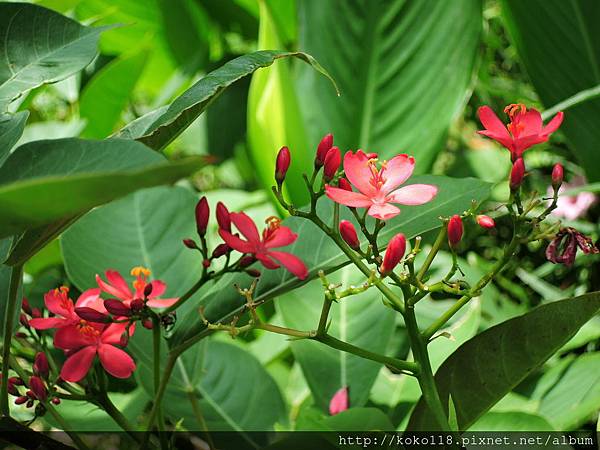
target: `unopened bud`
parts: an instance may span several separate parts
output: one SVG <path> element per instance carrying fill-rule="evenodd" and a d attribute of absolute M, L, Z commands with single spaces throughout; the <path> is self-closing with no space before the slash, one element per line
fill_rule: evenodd
<path fill-rule="evenodd" d="M 250 276 L 254 278 L 257 278 L 261 276 L 261 271 L 257 269 L 251 268 L 247 269 L 244 271 Z"/>
<path fill-rule="evenodd" d="M 514 163 L 510 175 L 510 183 L 509 181 L 511 191 L 514 191 L 518 189 L 522 183 L 524 177 L 525 171 L 525 167 L 524 162 L 522 158 L 518 158 Z"/>
<path fill-rule="evenodd" d="M 342 238 L 352 249 L 357 250 L 360 248 L 360 244 L 355 227 L 351 222 L 346 220 L 342 220 L 339 225 L 340 234 Z"/>
<path fill-rule="evenodd" d="M 7 384 L 7 390 L 8 394 L 9 394 L 16 397 L 20 396 L 18 389 L 13 381 L 14 378 L 9 378 Z"/>
<path fill-rule="evenodd" d="M 325 159 L 328 152 L 333 146 L 333 136 L 331 133 L 324 136 L 318 145 L 314 164 L 316 169 L 318 169 L 324 165 Z"/>
<path fill-rule="evenodd" d="M 82 319 L 90 322 L 99 323 L 106 323 L 111 321 L 109 316 L 94 309 L 89 307 L 75 307 L 75 313 Z"/>
<path fill-rule="evenodd" d="M 288 170 L 291 162 L 291 155 L 288 147 L 284 146 L 279 151 L 276 159 L 275 178 L 279 187 L 285 179 Z"/>
<path fill-rule="evenodd" d="M 27 396 L 21 396 L 17 398 L 16 398 L 14 402 L 16 405 L 20 405 L 25 403 L 30 400 L 29 399 Z"/>
<path fill-rule="evenodd" d="M 34 401 L 30 399 L 30 400 L 27 401 L 26 406 L 28 408 L 29 408 L 33 407 L 34 403 Z"/>
<path fill-rule="evenodd" d="M 59 405 L 61 402 L 60 398 L 56 397 L 53 397 L 51 401 L 53 405 Z"/>
<path fill-rule="evenodd" d="M 24 382 L 21 378 L 17 377 L 9 377 L 8 381 L 14 385 L 19 386 L 24 386 Z"/>
<path fill-rule="evenodd" d="M 147 283 L 145 286 L 143 293 L 145 298 L 147 298 L 151 296 L 153 289 L 153 284 L 151 283 Z"/>
<path fill-rule="evenodd" d="M 552 172 L 552 186 L 554 190 L 558 190 L 562 184 L 563 182 L 564 175 L 564 171 L 563 166 L 559 163 L 558 163 L 554 165 Z"/>
<path fill-rule="evenodd" d="M 33 314 L 32 313 L 32 309 L 27 299 L 28 298 L 23 298 L 22 301 L 22 308 L 23 312 L 29 315 Z"/>
<path fill-rule="evenodd" d="M 478 225 L 484 228 L 494 228 L 495 226 L 495 221 L 490 217 L 486 215 L 477 215 L 476 217 L 476 221 Z"/>
<path fill-rule="evenodd" d="M 121 347 L 125 347 L 128 345 L 129 339 L 129 333 L 127 330 L 123 332 L 120 337 L 119 344 Z"/>
<path fill-rule="evenodd" d="M 197 231 L 200 236 L 204 236 L 206 232 L 208 224 L 210 212 L 208 201 L 204 195 L 198 202 L 195 209 L 195 215 L 196 219 Z"/>
<path fill-rule="evenodd" d="M 403 233 L 398 233 L 390 240 L 381 265 L 380 270 L 381 275 L 385 276 L 392 272 L 403 257 L 406 249 L 406 239 Z"/>
<path fill-rule="evenodd" d="M 152 320 L 150 319 L 144 319 L 142 322 L 142 326 L 147 329 L 150 330 L 152 330 L 154 325 Z"/>
<path fill-rule="evenodd" d="M 353 190 L 351 185 L 347 179 L 342 177 L 342 178 L 339 179 L 338 183 L 338 187 L 347 191 L 351 191 Z"/>
<path fill-rule="evenodd" d="M 249 266 L 255 262 L 256 260 L 256 258 L 254 256 L 250 255 L 246 255 L 241 258 L 239 263 L 240 267 L 244 268 Z"/>
<path fill-rule="evenodd" d="M 104 301 L 104 306 L 108 312 L 118 317 L 124 316 L 128 317 L 132 315 L 132 310 L 126 305 L 122 301 L 115 299 L 108 299 Z"/>
<path fill-rule="evenodd" d="M 145 306 L 145 302 L 141 299 L 137 298 L 135 299 L 134 299 L 130 302 L 130 306 L 131 310 L 135 313 L 137 313 L 143 310 Z"/>
<path fill-rule="evenodd" d="M 449 246 L 453 248 L 458 245 L 462 238 L 464 229 L 463 228 L 462 218 L 458 215 L 453 215 L 450 219 L 448 223 L 447 230 Z"/>
<path fill-rule="evenodd" d="M 38 375 L 46 380 L 49 374 L 49 365 L 48 360 L 44 352 L 38 352 L 35 357 L 32 367 L 34 374 Z"/>
<path fill-rule="evenodd" d="M 231 222 L 230 213 L 226 206 L 222 202 L 218 202 L 216 208 L 216 216 L 219 228 L 226 231 L 231 232 Z"/>
<path fill-rule="evenodd" d="M 230 252 L 230 247 L 225 243 L 221 243 L 214 249 L 212 254 L 212 258 L 218 258 L 225 255 Z"/>
<path fill-rule="evenodd" d="M 196 243 L 193 239 L 187 238 L 182 241 L 185 246 L 190 249 L 198 249 L 198 247 Z"/>
<path fill-rule="evenodd" d="M 27 314 L 21 313 L 19 316 L 19 321 L 21 325 L 27 328 L 29 327 L 29 321 L 26 315 Z"/>
<path fill-rule="evenodd" d="M 206 268 L 210 267 L 211 263 L 210 259 L 204 259 L 202 263 L 203 267 Z"/>
<path fill-rule="evenodd" d="M 37 399 L 44 401 L 48 397 L 48 392 L 44 384 L 44 383 L 40 377 L 34 375 L 30 377 L 29 384 L 31 390 Z"/>
<path fill-rule="evenodd" d="M 33 308 L 32 311 L 31 316 L 34 318 L 40 318 L 42 317 L 42 313 L 40 309 L 38 308 Z"/>
<path fill-rule="evenodd" d="M 16 332 L 15 335 L 15 337 L 22 339 L 28 338 L 27 337 L 27 335 L 25 333 L 21 332 Z"/>
<path fill-rule="evenodd" d="M 334 178 L 335 175 L 340 166 L 341 162 L 341 153 L 338 147 L 333 146 L 327 153 L 324 164 L 324 171 L 323 175 L 325 182 L 329 181 Z"/>

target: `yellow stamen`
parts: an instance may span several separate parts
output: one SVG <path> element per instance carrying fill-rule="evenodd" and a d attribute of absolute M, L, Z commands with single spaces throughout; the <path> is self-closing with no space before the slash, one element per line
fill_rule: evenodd
<path fill-rule="evenodd" d="M 133 268 L 132 267 L 131 272 L 130 272 L 132 276 L 141 277 L 141 276 L 148 277 L 151 275 L 151 271 L 148 269 L 142 266 L 138 266 Z"/>
<path fill-rule="evenodd" d="M 281 219 L 275 216 L 271 216 L 264 220 L 268 227 L 268 229 L 272 231 L 278 229 L 281 223 Z"/>

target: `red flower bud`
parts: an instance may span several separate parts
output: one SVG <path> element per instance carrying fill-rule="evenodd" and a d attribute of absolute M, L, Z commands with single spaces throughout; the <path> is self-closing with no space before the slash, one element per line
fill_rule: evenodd
<path fill-rule="evenodd" d="M 281 185 L 285 179 L 288 170 L 290 165 L 291 159 L 291 155 L 288 147 L 284 146 L 279 150 L 276 161 L 275 176 L 278 185 Z"/>
<path fill-rule="evenodd" d="M 150 319 L 146 319 L 142 321 L 142 326 L 147 329 L 150 330 L 152 330 L 154 326 L 153 321 Z"/>
<path fill-rule="evenodd" d="M 89 307 L 75 307 L 75 313 L 82 319 L 90 322 L 101 323 L 106 323 L 111 321 L 109 316 L 94 309 Z"/>
<path fill-rule="evenodd" d="M 477 215 L 476 217 L 476 221 L 478 225 L 484 228 L 494 228 L 495 226 L 495 221 L 490 217 L 486 215 Z"/>
<path fill-rule="evenodd" d="M 104 306 L 108 312 L 118 317 L 123 316 L 128 317 L 132 315 L 132 310 L 126 305 L 122 301 L 115 299 L 108 299 L 104 301 Z"/>
<path fill-rule="evenodd" d="M 328 151 L 332 148 L 333 144 L 333 136 L 331 133 L 324 136 L 318 145 L 314 164 L 316 169 L 318 169 L 323 166 Z"/>
<path fill-rule="evenodd" d="M 135 313 L 139 312 L 143 310 L 145 306 L 145 302 L 141 299 L 137 298 L 135 299 L 134 299 L 130 302 L 130 306 L 131 310 Z"/>
<path fill-rule="evenodd" d="M 323 174 L 325 181 L 330 181 L 335 175 L 340 166 L 341 162 L 341 153 L 338 147 L 332 147 L 327 153 L 324 163 L 324 174 Z"/>
<path fill-rule="evenodd" d="M 29 321 L 27 317 L 24 313 L 21 313 L 19 317 L 19 321 L 21 325 L 27 328 L 29 327 Z"/>
<path fill-rule="evenodd" d="M 403 233 L 398 233 L 390 240 L 381 265 L 380 270 L 381 275 L 385 276 L 392 272 L 403 257 L 406 249 L 406 239 Z"/>
<path fill-rule="evenodd" d="M 261 276 L 261 274 L 260 270 L 252 268 L 248 268 L 250 269 L 246 269 L 246 273 L 252 277 L 257 278 Z"/>
<path fill-rule="evenodd" d="M 14 402 L 16 405 L 20 405 L 25 403 L 30 399 L 26 396 L 21 396 L 17 398 L 16 398 Z"/>
<path fill-rule="evenodd" d="M 343 239 L 352 249 L 357 250 L 360 248 L 360 244 L 355 227 L 351 222 L 346 220 L 342 220 L 339 225 L 340 234 Z"/>
<path fill-rule="evenodd" d="M 193 239 L 187 238 L 185 239 L 183 239 L 183 243 L 187 248 L 192 249 L 198 249 L 198 247 L 196 243 Z"/>
<path fill-rule="evenodd" d="M 123 332 L 120 337 L 119 344 L 122 347 L 126 347 L 129 341 L 129 333 L 127 330 Z"/>
<path fill-rule="evenodd" d="M 48 360 L 44 352 L 38 352 L 35 357 L 32 367 L 34 374 L 38 375 L 46 380 L 49 374 L 49 365 Z"/>
<path fill-rule="evenodd" d="M 525 172 L 525 167 L 524 162 L 522 158 L 518 158 L 514 163 L 510 175 L 510 188 L 512 192 L 518 189 L 522 183 Z"/>
<path fill-rule="evenodd" d="M 7 386 L 7 390 L 8 394 L 9 394 L 16 397 L 20 396 L 20 394 L 17 387 L 13 380 L 17 377 L 12 377 L 8 379 Z"/>
<path fill-rule="evenodd" d="M 26 314 L 31 315 L 32 313 L 32 309 L 29 304 L 28 300 L 25 298 L 23 298 L 22 301 L 22 309 Z"/>
<path fill-rule="evenodd" d="M 34 404 L 34 401 L 33 400 L 29 400 L 26 405 L 27 408 L 31 408 Z"/>
<path fill-rule="evenodd" d="M 34 318 L 41 318 L 42 316 L 41 310 L 38 308 L 33 308 L 32 311 L 31 316 Z"/>
<path fill-rule="evenodd" d="M 210 259 L 204 259 L 202 263 L 203 267 L 206 268 L 210 267 L 211 263 Z"/>
<path fill-rule="evenodd" d="M 153 289 L 153 287 L 152 283 L 147 283 L 144 288 L 144 289 L 143 293 L 145 298 L 150 297 L 152 293 Z"/>
<path fill-rule="evenodd" d="M 29 386 L 31 390 L 37 399 L 44 401 L 48 397 L 48 392 L 46 388 L 42 379 L 35 375 L 30 377 Z"/>
<path fill-rule="evenodd" d="M 462 218 L 458 215 L 453 215 L 450 219 L 447 226 L 448 240 L 450 246 L 455 247 L 461 241 L 463 234 L 464 229 L 463 228 Z"/>
<path fill-rule="evenodd" d="M 21 378 L 17 377 L 9 377 L 8 381 L 14 385 L 19 386 L 24 386 L 24 382 Z"/>
<path fill-rule="evenodd" d="M 218 258 L 222 256 L 227 254 L 230 250 L 230 248 L 227 244 L 223 243 L 221 243 L 214 249 L 212 254 L 212 258 Z"/>
<path fill-rule="evenodd" d="M 206 232 L 208 224 L 209 219 L 210 211 L 207 199 L 203 196 L 196 205 L 195 212 L 197 231 L 200 236 L 204 236 Z"/>
<path fill-rule="evenodd" d="M 231 232 L 231 223 L 230 214 L 226 206 L 222 202 L 218 202 L 216 208 L 216 216 L 219 228 L 226 231 Z"/>
<path fill-rule="evenodd" d="M 256 258 L 254 256 L 250 255 L 246 255 L 241 258 L 239 263 L 240 267 L 244 268 L 249 266 L 255 262 L 256 260 Z"/>
<path fill-rule="evenodd" d="M 351 191 L 353 190 L 351 185 L 348 180 L 342 177 L 342 178 L 339 179 L 338 183 L 338 187 L 347 191 Z"/>
<path fill-rule="evenodd" d="M 552 185 L 555 190 L 557 190 L 561 185 L 563 181 L 564 176 L 564 172 L 563 167 L 560 163 L 558 163 L 554 165 L 552 172 Z"/>
<path fill-rule="evenodd" d="M 60 398 L 56 397 L 53 397 L 51 401 L 53 405 L 59 405 L 61 402 Z"/>

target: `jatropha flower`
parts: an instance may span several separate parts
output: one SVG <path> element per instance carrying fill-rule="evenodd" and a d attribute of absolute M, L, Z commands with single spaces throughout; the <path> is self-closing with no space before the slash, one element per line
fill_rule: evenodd
<path fill-rule="evenodd" d="M 330 415 L 335 415 L 340 413 L 348 409 L 349 405 L 349 396 L 348 387 L 343 387 L 337 391 L 333 396 L 330 401 L 329 406 L 329 411 Z"/>
<path fill-rule="evenodd" d="M 489 106 L 481 106 L 478 111 L 479 118 L 485 129 L 477 132 L 498 142 L 511 152 L 511 157 L 513 162 L 520 158 L 525 150 L 537 144 L 547 141 L 550 135 L 560 127 L 564 116 L 563 112 L 559 112 L 552 118 L 548 124 L 544 126 L 541 115 L 536 109 L 527 109 L 525 105 L 521 104 L 510 104 L 504 110 L 511 122 L 505 126 Z"/>
<path fill-rule="evenodd" d="M 135 277 L 133 284 L 133 291 L 119 272 L 114 270 L 106 270 L 105 275 L 107 280 L 106 282 L 98 275 L 96 275 L 96 281 L 101 290 L 111 295 L 124 302 L 126 306 L 130 307 L 132 301 L 136 299 L 141 300 L 146 298 L 147 300 L 145 304 L 150 307 L 159 308 L 164 308 L 173 305 L 179 298 L 159 298 L 166 290 L 166 284 L 160 280 L 147 281 L 152 271 L 139 265 L 131 270 L 131 275 Z M 151 289 L 146 287 L 151 284 Z M 150 291 L 149 295 L 147 291 Z"/>
<path fill-rule="evenodd" d="M 277 269 L 282 265 L 290 272 L 301 279 L 305 279 L 309 272 L 301 259 L 291 253 L 272 250 L 275 248 L 289 245 L 296 241 L 298 235 L 292 232 L 289 228 L 282 225 L 280 219 L 272 216 L 266 220 L 267 226 L 264 230 L 261 237 L 255 224 L 249 216 L 244 213 L 230 213 L 230 219 L 246 240 L 239 237 L 224 229 L 218 229 L 221 237 L 229 247 L 241 253 L 251 255 L 259 261 L 268 269 Z"/>
<path fill-rule="evenodd" d="M 335 202 L 351 207 L 369 208 L 368 214 L 378 219 L 387 220 L 399 214 L 401 210 L 391 203 L 406 205 L 418 205 L 426 203 L 434 198 L 438 190 L 437 186 L 425 184 L 413 184 L 396 189 L 412 175 L 415 162 L 413 158 L 404 154 L 398 155 L 388 161 L 383 161 L 378 168 L 378 160 L 374 154 L 365 154 L 361 149 L 355 153 L 348 151 L 344 157 L 344 171 L 347 178 L 353 186 L 357 188 L 359 192 L 349 191 L 342 188 L 330 186 L 325 187 L 327 196 Z"/>
<path fill-rule="evenodd" d="M 561 263 L 568 266 L 572 265 L 575 260 L 576 254 L 578 248 L 585 254 L 591 253 L 595 254 L 600 252 L 600 250 L 590 241 L 592 240 L 573 228 L 569 227 L 561 229 L 547 247 L 546 252 L 546 256 L 548 260 L 554 263 Z"/>

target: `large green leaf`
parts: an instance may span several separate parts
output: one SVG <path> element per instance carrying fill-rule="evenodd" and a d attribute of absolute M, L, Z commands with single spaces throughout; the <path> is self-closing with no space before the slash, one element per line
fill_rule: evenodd
<path fill-rule="evenodd" d="M 28 111 L 23 111 L 16 114 L 4 114 L 0 115 L 0 164 L 1 166 L 8 156 L 12 148 L 17 142 L 21 136 L 25 127 L 25 124 L 29 115 Z"/>
<path fill-rule="evenodd" d="M 402 151 L 414 155 L 417 161 L 417 170 L 424 172 L 432 163 L 437 153 L 443 148 L 446 131 L 452 120 L 462 109 L 471 92 L 470 85 L 476 65 L 482 26 L 482 6 L 480 0 L 456 0 L 452 1 L 422 0 L 333 0 L 325 2 L 300 0 L 299 48 L 308 52 L 324 63 L 340 87 L 341 97 L 337 98 L 320 79 L 302 68 L 299 82 L 301 103 L 312 143 L 327 132 L 332 132 L 340 148 L 361 148 L 379 152 L 385 158 Z"/>
<path fill-rule="evenodd" d="M 409 238 L 440 227 L 439 215 L 447 216 L 469 208 L 472 200 L 480 202 L 486 199 L 489 194 L 489 184 L 475 179 L 455 179 L 433 176 L 421 176 L 411 179 L 411 183 L 431 183 L 439 186 L 439 193 L 433 201 L 422 206 L 404 207 L 401 214 L 389 222 L 380 234 L 380 243 L 383 247 L 395 233 L 402 232 Z M 298 255 L 303 259 L 310 271 L 309 279 L 317 276 L 318 270 L 333 271 L 347 264 L 347 260 L 334 243 L 312 223 L 298 218 L 285 219 L 285 224 L 299 234 L 298 240 L 286 250 Z M 233 287 L 234 282 L 244 287 L 250 284 L 251 279 L 248 275 L 226 276 L 217 284 L 204 291 L 202 299 L 208 318 L 214 322 L 223 320 L 240 310 L 242 303 L 241 298 Z M 256 291 L 256 300 L 265 301 L 288 292 L 304 283 L 284 270 L 273 271 L 264 270 Z M 203 330 L 204 326 L 196 315 L 190 314 L 181 319 L 172 338 L 175 344 Z M 324 198 L 319 204 L 321 217 L 332 217 L 332 203 Z M 343 216 L 349 219 L 350 214 L 343 208 Z M 198 306 L 191 302 L 189 309 Z"/>
<path fill-rule="evenodd" d="M 159 155 L 137 142 L 123 139 L 114 139 L 102 141 L 90 141 L 72 138 L 28 143 L 15 150 L 0 169 L 0 207 L 3 211 L 0 221 L 0 237 L 5 237 L 52 222 L 67 219 L 140 188 L 173 182 L 197 170 L 202 164 L 202 160 L 195 158 L 168 163 Z"/>
<path fill-rule="evenodd" d="M 437 372 L 435 378 L 442 401 L 447 407 L 450 396 L 456 412 L 459 429 L 467 429 L 480 417 L 531 373 L 550 357 L 576 333 L 578 329 L 600 310 L 600 293 L 591 293 L 579 297 L 553 302 L 534 309 L 526 314 L 507 321 L 486 330 L 464 344 L 445 361 Z M 412 415 L 408 426 L 408 430 L 433 430 L 437 427 L 435 419 L 421 398 Z"/>
<path fill-rule="evenodd" d="M 292 341 L 291 346 L 295 357 L 299 362 L 312 392 L 316 404 L 326 411 L 332 396 L 342 387 L 349 386 L 350 406 L 361 406 L 366 403 L 371 388 L 381 368 L 381 364 L 330 348 L 318 342 L 310 341 Z M 382 304 L 380 292 L 374 288 L 359 295 L 342 299 L 338 304 L 333 304 L 330 315 L 331 325 L 329 329 L 330 334 L 342 340 L 378 353 L 386 353 L 395 323 L 395 312 Z M 317 328 L 321 311 L 323 295 L 323 288 L 320 280 L 315 280 L 304 287 L 280 297 L 277 306 L 283 317 L 286 326 L 302 330 L 313 330 Z M 332 283 L 342 283 L 344 288 L 364 283 L 366 277 L 353 266 L 346 266 L 328 280 Z"/>
<path fill-rule="evenodd" d="M 154 111 L 147 114 L 154 120 L 147 120 L 145 115 L 133 126 L 128 126 L 119 132 L 120 136 L 132 139 L 136 139 L 157 150 L 162 149 L 186 129 L 220 94 L 223 90 L 236 81 L 252 73 L 257 69 L 271 65 L 276 59 L 291 57 L 296 57 L 306 62 L 318 71 L 327 75 L 318 63 L 308 54 L 297 52 L 269 51 L 260 51 L 242 56 L 230 61 L 201 79 L 160 112 Z"/>
<path fill-rule="evenodd" d="M 600 10 L 598 2 L 586 0 L 531 0 L 527 1 L 513 0 L 503 0 L 502 6 L 509 32 L 527 72 L 542 102 L 546 107 L 550 107 L 584 90 L 600 85 L 600 43 L 597 32 L 597 25 L 600 20 Z M 600 181 L 600 167 L 597 163 L 597 144 L 600 140 L 600 130 L 596 125 L 600 112 L 600 99 L 595 98 L 572 108 L 566 112 L 564 123 L 561 128 L 567 137 L 572 149 L 585 171 L 590 181 Z"/>
<path fill-rule="evenodd" d="M 88 121 L 81 136 L 91 138 L 102 138 L 112 133 L 120 120 L 122 111 L 126 107 L 135 86 L 146 65 L 148 57 L 148 51 L 142 50 L 135 53 L 120 57 L 112 61 L 101 69 L 86 85 L 81 95 L 80 102 L 80 116 Z"/>
<path fill-rule="evenodd" d="M 469 431 L 491 432 L 498 431 L 496 432 L 519 431 L 525 432 L 538 431 L 555 431 L 551 424 L 545 419 L 539 415 L 517 411 L 509 412 L 489 412 L 484 415 L 475 423 L 469 428 Z"/>
<path fill-rule="evenodd" d="M 85 27 L 74 21 L 55 12 L 33 4 L 4 2 L 0 6 L 0 28 L 2 35 L 0 46 L 0 108 L 4 108 L 10 102 L 18 97 L 24 92 L 43 84 L 59 81 L 87 66 L 95 56 L 99 34 L 106 28 L 95 28 Z"/>

